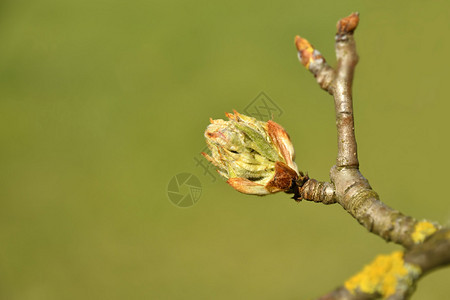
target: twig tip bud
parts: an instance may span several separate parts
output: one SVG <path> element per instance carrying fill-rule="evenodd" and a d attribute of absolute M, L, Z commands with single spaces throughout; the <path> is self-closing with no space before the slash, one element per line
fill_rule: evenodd
<path fill-rule="evenodd" d="M 337 34 L 340 35 L 349 33 L 351 34 L 357 28 L 359 21 L 359 12 L 355 12 L 353 13 L 347 17 L 343 18 L 337 22 Z"/>

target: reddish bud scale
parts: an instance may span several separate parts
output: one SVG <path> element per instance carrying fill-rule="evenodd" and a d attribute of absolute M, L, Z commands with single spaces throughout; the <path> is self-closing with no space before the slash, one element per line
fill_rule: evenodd
<path fill-rule="evenodd" d="M 353 13 L 349 16 L 342 19 L 338 21 L 337 26 L 337 34 L 342 34 L 351 33 L 355 30 L 358 25 L 359 21 L 359 13 L 355 12 L 356 13 Z"/>

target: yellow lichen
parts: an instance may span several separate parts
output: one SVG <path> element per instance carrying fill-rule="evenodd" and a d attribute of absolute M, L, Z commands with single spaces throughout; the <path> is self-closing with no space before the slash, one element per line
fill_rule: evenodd
<path fill-rule="evenodd" d="M 419 221 L 415 226 L 413 234 L 412 232 L 412 237 L 413 241 L 417 244 L 422 242 L 429 236 L 434 233 L 437 229 L 431 222 L 427 221 Z"/>
<path fill-rule="evenodd" d="M 404 263 L 403 256 L 403 252 L 398 251 L 388 255 L 379 255 L 372 263 L 368 265 L 360 272 L 345 282 L 345 286 L 351 293 L 355 293 L 358 290 L 365 293 L 372 294 L 379 293 L 384 299 L 395 293 L 396 290 L 410 287 L 412 283 L 412 278 L 418 276 L 420 269 L 411 265 Z"/>

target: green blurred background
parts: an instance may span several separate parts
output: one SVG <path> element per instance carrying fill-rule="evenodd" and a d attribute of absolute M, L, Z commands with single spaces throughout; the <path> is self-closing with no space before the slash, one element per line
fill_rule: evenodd
<path fill-rule="evenodd" d="M 450 6 L 448 1 L 166 1 L 112 1 L 3 0 L 0 5 L 0 162 L 0 299 L 310 299 L 330 291 L 377 256 L 400 248 L 368 233 L 338 205 L 326 206 L 304 202 L 297 204 L 284 193 L 262 198 L 238 194 L 218 178 L 214 183 L 195 162 L 204 146 L 203 132 L 210 117 L 223 118 L 225 111 L 242 110 L 263 90 L 284 112 L 274 119 L 288 130 L 296 148 L 298 166 L 317 179 L 326 180 L 336 155 L 336 137 L 332 98 L 319 88 L 311 75 L 298 63 L 293 38 L 297 33 L 309 39 L 333 65 L 335 23 L 355 10 L 362 14 L 356 37 L 360 58 L 354 85 L 356 121 L 361 168 L 385 203 L 408 214 L 449 224 L 450 207 L 446 190 L 450 165 L 448 78 L 450 66 Z M 178 208 L 167 199 L 167 186 L 174 174 L 190 172 L 200 179 L 203 189 L 200 200 L 190 208 Z M 446 299 L 450 293 L 450 269 L 442 269 L 422 279 L 413 299 Z"/>

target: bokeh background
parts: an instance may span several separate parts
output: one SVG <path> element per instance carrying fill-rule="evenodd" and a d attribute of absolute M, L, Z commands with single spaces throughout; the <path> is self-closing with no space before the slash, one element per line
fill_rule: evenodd
<path fill-rule="evenodd" d="M 368 233 L 338 205 L 326 206 L 304 202 L 297 204 L 283 193 L 262 198 L 242 195 L 229 188 L 218 176 L 215 182 L 196 161 L 205 144 L 203 134 L 209 118 L 223 118 L 225 111 L 242 110 L 263 90 L 284 112 L 274 119 L 288 130 L 296 148 L 298 166 L 317 179 L 326 180 L 336 155 L 336 136 L 332 98 L 319 88 L 312 77 L 298 62 L 293 40 L 297 33 L 307 38 L 334 64 L 334 35 L 336 20 L 358 10 L 362 15 L 356 38 L 360 58 L 354 85 L 356 127 L 362 172 L 387 204 L 413 216 L 450 224 L 450 206 L 447 195 L 450 145 L 449 134 L 450 5 L 448 1 L 159 1 L 90 0 L 64 1 L 50 0 L 32 1 L 2 0 L 0 10 L 0 299 L 311 299 L 331 290 L 381 253 L 387 253 L 400 248 Z M 196 175 L 202 185 L 201 199 L 192 207 L 180 208 L 168 201 L 167 188 L 172 176 L 185 172 Z M 450 269 L 442 269 L 422 279 L 413 299 L 446 299 L 450 293 Z"/>

